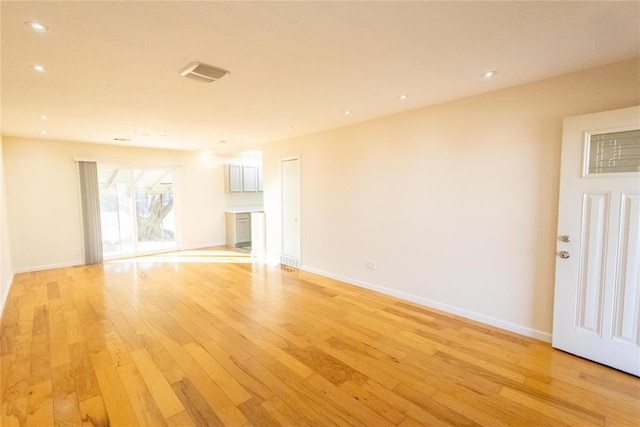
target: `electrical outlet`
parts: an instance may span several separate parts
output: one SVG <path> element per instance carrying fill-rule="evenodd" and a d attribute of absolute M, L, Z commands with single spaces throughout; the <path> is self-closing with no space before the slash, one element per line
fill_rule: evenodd
<path fill-rule="evenodd" d="M 365 262 L 365 266 L 367 270 L 372 270 L 372 271 L 376 270 L 376 261 L 371 259 L 366 259 Z"/>

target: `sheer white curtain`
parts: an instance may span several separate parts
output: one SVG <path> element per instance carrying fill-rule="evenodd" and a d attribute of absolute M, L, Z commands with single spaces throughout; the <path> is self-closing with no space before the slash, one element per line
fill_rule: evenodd
<path fill-rule="evenodd" d="M 82 216 L 83 220 L 85 264 L 96 264 L 103 262 L 103 254 L 100 211 L 99 188 L 98 183 L 97 166 L 96 162 L 79 161 L 79 171 L 81 191 Z"/>

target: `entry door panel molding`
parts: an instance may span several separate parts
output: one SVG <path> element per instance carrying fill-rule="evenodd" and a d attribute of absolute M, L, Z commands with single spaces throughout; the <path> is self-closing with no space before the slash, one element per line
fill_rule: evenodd
<path fill-rule="evenodd" d="M 610 193 L 598 193 L 584 194 L 583 198 L 581 239 L 583 243 L 580 256 L 580 266 L 578 294 L 578 306 L 576 322 L 577 328 L 601 336 L 602 328 L 603 302 L 604 297 L 606 250 L 609 205 Z"/>
<path fill-rule="evenodd" d="M 614 321 L 614 331 L 613 338 L 640 347 L 640 319 L 638 313 L 640 313 L 640 290 L 638 284 L 640 280 L 640 270 L 637 266 L 640 255 L 640 209 L 640 193 L 622 193 L 620 231 L 617 272 L 615 291 L 615 309 L 616 317 Z"/>

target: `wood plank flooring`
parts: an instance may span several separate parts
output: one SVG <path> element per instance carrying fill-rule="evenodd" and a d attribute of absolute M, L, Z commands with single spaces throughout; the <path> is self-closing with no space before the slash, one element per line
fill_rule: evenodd
<path fill-rule="evenodd" d="M 1 426 L 243 426 L 248 425 L 325 426 L 432 426 L 640 426 L 640 379 L 553 349 L 548 344 L 305 272 L 250 262 L 248 256 L 215 248 L 203 250 L 16 275 L 1 322 L 0 351 Z"/>

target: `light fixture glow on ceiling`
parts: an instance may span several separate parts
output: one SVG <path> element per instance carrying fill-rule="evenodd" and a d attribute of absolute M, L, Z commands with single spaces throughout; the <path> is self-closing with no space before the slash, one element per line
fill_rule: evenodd
<path fill-rule="evenodd" d="M 42 130 L 41 129 L 40 134 L 45 135 L 49 134 L 48 133 L 46 130 Z"/>
<path fill-rule="evenodd" d="M 42 73 L 47 71 L 47 68 L 41 65 L 37 64 L 33 65 L 32 66 L 32 67 L 35 71 L 40 72 Z"/>
<path fill-rule="evenodd" d="M 48 116 L 44 115 L 39 115 L 38 118 L 42 120 L 48 120 Z"/>
<path fill-rule="evenodd" d="M 344 115 L 349 115 L 353 112 L 350 110 L 345 110 L 344 113 Z"/>
<path fill-rule="evenodd" d="M 406 100 L 408 97 L 408 95 L 404 94 L 402 94 L 397 97 L 401 100 Z"/>
<path fill-rule="evenodd" d="M 50 28 L 40 23 L 33 21 L 28 21 L 24 23 L 26 25 L 32 29 L 38 32 L 45 32 L 50 31 Z"/>
<path fill-rule="evenodd" d="M 497 71 L 495 70 L 489 70 L 484 72 L 483 72 L 481 76 L 486 79 L 489 79 L 493 77 L 497 74 Z"/>

